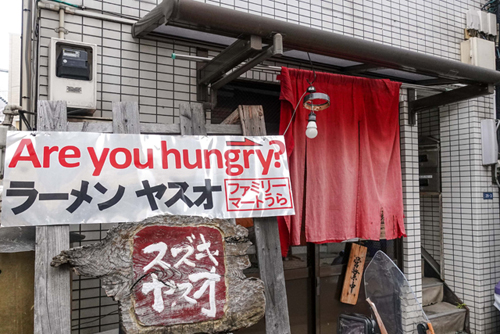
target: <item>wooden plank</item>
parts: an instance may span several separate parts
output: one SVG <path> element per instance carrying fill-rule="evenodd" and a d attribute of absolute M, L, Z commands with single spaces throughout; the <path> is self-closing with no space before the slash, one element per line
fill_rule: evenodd
<path fill-rule="evenodd" d="M 290 326 L 284 274 L 280 246 L 278 225 L 275 217 L 267 217 L 265 218 L 255 218 L 254 223 L 256 238 L 256 246 L 259 265 L 260 276 L 265 285 L 266 305 L 266 311 L 265 315 L 266 325 L 266 333 L 275 333 L 286 334 L 290 333 Z M 250 136 L 266 135 L 266 131 L 263 111 L 262 106 L 239 106 L 240 119 L 242 123 L 243 135 Z"/>
<path fill-rule="evenodd" d="M 79 132 L 87 132 L 108 133 L 112 133 L 112 122 L 69 122 L 68 125 L 68 131 Z"/>
<path fill-rule="evenodd" d="M 179 118 L 180 118 L 180 122 L 181 134 L 184 135 L 193 135 L 193 130 L 191 117 L 192 115 L 190 104 L 191 103 L 181 103 L 179 106 L 180 113 Z"/>
<path fill-rule="evenodd" d="M 228 125 L 220 124 L 206 124 L 207 134 L 212 135 L 242 135 L 242 129 L 241 124 Z"/>
<path fill-rule="evenodd" d="M 266 135 L 266 131 L 264 118 L 264 114 L 262 106 L 238 106 L 244 136 L 259 136 Z"/>
<path fill-rule="evenodd" d="M 66 101 L 49 101 L 41 100 L 38 104 L 38 114 L 37 127 L 38 131 L 67 131 L 67 124 Z"/>
<path fill-rule="evenodd" d="M 141 134 L 176 134 L 176 135 L 180 134 L 180 124 L 178 123 L 169 124 L 149 123 L 141 123 L 140 126 L 140 130 Z"/>
<path fill-rule="evenodd" d="M 225 119 L 220 123 L 223 124 L 236 124 L 240 123 L 240 119 L 239 108 L 237 108 Z"/>
<path fill-rule="evenodd" d="M 109 133 L 113 133 L 112 122 L 68 122 L 68 131 L 79 132 L 86 132 Z M 180 128 L 180 123 L 165 124 L 153 123 L 140 123 L 140 134 L 155 134 L 174 135 L 178 135 L 181 133 Z M 242 131 L 241 124 L 206 124 L 205 127 L 208 135 L 242 135 Z"/>
<path fill-rule="evenodd" d="M 69 268 L 54 268 L 50 266 L 52 258 L 70 246 L 69 233 L 69 224 L 60 226 L 40 226 L 36 228 L 35 263 L 35 274 L 34 287 L 35 291 L 34 310 L 34 334 L 64 334 L 71 333 L 71 278 Z M 66 101 L 47 101 L 39 100 L 37 122 L 39 131 L 67 131 L 67 124 Z"/>
<path fill-rule="evenodd" d="M 341 297 L 341 302 L 348 304 L 355 305 L 358 299 L 364 268 L 365 258 L 366 260 L 367 247 L 362 246 L 357 244 L 352 244 L 347 268 Z"/>
<path fill-rule="evenodd" d="M 113 122 L 113 132 L 115 133 L 140 134 L 139 111 L 137 102 L 112 102 Z"/>
<path fill-rule="evenodd" d="M 180 103 L 180 119 L 181 135 L 207 135 L 205 116 L 202 103 Z"/>

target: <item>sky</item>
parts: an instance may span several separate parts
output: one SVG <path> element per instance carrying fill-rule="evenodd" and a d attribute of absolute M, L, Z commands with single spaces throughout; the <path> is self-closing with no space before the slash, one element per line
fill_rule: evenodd
<path fill-rule="evenodd" d="M 8 70 L 9 66 L 9 34 L 12 33 L 21 34 L 22 10 L 22 0 L 0 0 L 0 69 Z M 8 74 L 0 72 L 0 96 L 6 99 L 7 98 L 8 82 Z"/>

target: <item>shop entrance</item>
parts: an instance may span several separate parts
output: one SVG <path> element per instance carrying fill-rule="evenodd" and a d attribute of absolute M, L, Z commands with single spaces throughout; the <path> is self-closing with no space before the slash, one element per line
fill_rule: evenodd
<path fill-rule="evenodd" d="M 370 315 L 369 307 L 365 300 L 364 287 L 360 289 L 359 299 L 356 305 L 344 304 L 340 302 L 347 264 L 352 242 L 330 243 L 319 245 L 308 243 L 303 246 L 293 246 L 283 261 L 291 330 L 293 334 L 337 334 L 337 323 L 339 315 L 343 313 L 358 313 Z M 279 135 L 280 107 L 280 88 L 279 84 L 273 84 L 250 81 L 235 81 L 219 89 L 217 98 L 218 104 L 212 111 L 211 121 L 214 125 L 220 123 L 241 105 L 262 105 L 265 115 L 267 135 Z M 368 248 L 365 267 L 377 251 L 382 250 L 387 254 L 401 267 L 401 240 L 362 241 L 352 240 Z M 263 318 L 258 324 L 238 332 L 246 334 L 265 334 L 265 321 Z M 252 266 L 245 271 L 246 276 L 259 277 L 259 271 L 257 258 L 254 251 L 250 258 Z M 236 221 L 248 228 L 251 240 L 255 246 L 255 239 L 252 239 L 253 231 L 253 222 L 249 219 Z"/>

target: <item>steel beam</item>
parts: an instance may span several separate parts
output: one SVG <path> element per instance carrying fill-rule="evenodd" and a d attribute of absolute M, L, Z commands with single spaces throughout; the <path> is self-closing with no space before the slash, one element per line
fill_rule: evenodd
<path fill-rule="evenodd" d="M 409 120 L 411 125 L 415 125 L 416 113 L 420 111 L 439 107 L 445 105 L 475 98 L 486 95 L 493 94 L 494 90 L 494 85 L 470 85 L 464 87 L 452 90 L 431 96 L 424 98 L 413 100 L 409 100 Z"/>
<path fill-rule="evenodd" d="M 225 73 L 237 66 L 247 59 L 256 55 L 262 50 L 262 38 L 258 36 L 251 36 L 247 39 L 239 39 L 206 64 L 200 71 L 198 84 L 207 84 L 212 83 L 216 80 L 224 76 Z"/>
<path fill-rule="evenodd" d="M 353 74 L 362 73 L 367 71 L 372 70 L 382 69 L 383 67 L 378 66 L 370 64 L 359 64 L 361 65 L 357 65 L 346 67 L 343 70 L 342 68 L 342 73 L 349 74 Z"/>
<path fill-rule="evenodd" d="M 250 70 L 265 60 L 273 56 L 283 54 L 282 42 L 282 38 L 280 34 L 275 34 L 273 41 L 273 45 L 269 46 L 265 50 L 255 57 L 241 66 L 236 69 L 213 84 L 212 83 L 211 90 L 217 90 L 246 72 Z"/>
<path fill-rule="evenodd" d="M 283 54 L 282 36 L 276 33 L 273 37 L 273 43 L 262 50 L 262 41 L 260 37 L 252 36 L 247 40 L 239 40 L 234 43 L 209 62 L 208 64 L 198 71 L 198 97 L 201 98 L 200 102 L 208 102 L 208 96 L 210 96 L 210 101 L 213 107 L 217 104 L 217 90 L 256 66 L 265 60 L 273 56 L 279 56 Z M 251 55 L 255 56 L 246 62 L 242 62 L 250 57 Z"/>

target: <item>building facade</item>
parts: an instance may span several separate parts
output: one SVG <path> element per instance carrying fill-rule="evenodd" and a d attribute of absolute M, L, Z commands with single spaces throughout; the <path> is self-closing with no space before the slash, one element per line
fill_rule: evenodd
<path fill-rule="evenodd" d="M 470 309 L 470 333 L 498 333 L 500 329 L 500 315 L 493 305 L 494 286 L 500 279 L 500 231 L 499 194 L 497 185 L 492 183 L 490 167 L 483 167 L 481 157 L 481 120 L 495 118 L 494 96 L 487 96 L 422 112 L 414 126 L 408 124 L 408 91 L 402 88 L 400 118 L 402 166 L 406 231 L 408 236 L 402 242 L 402 268 L 418 298 L 422 298 L 422 274 L 421 245 L 425 248 L 441 266 L 441 275 L 444 281 Z M 199 62 L 172 58 L 172 54 L 196 56 L 203 52 L 212 58 L 224 48 L 218 45 L 172 37 L 137 39 L 131 35 L 132 23 L 143 17 L 162 0 L 68 0 L 64 23 L 63 36 L 65 40 L 97 44 L 97 107 L 94 117 L 111 118 L 112 101 L 136 101 L 139 105 L 141 123 L 179 123 L 179 102 L 197 102 L 196 70 Z M 464 39 L 467 9 L 480 9 L 484 1 L 470 0 L 276 0 L 205 0 L 209 4 L 323 30 L 453 60 L 460 60 L 460 44 Z M 119 320 L 115 303 L 104 295 L 97 280 L 73 277 L 73 333 L 94 333 L 117 328 Z M 55 6 L 60 4 L 47 2 L 45 7 L 33 2 L 32 51 L 33 70 L 29 78 L 33 101 L 49 99 L 49 41 L 60 36 L 60 14 Z M 441 168 L 441 191 L 434 194 L 419 194 L 419 144 L 425 136 L 439 140 Z M 255 88 L 278 83 L 275 70 L 263 68 L 249 71 L 239 79 Z M 72 226 L 73 231 L 86 235 L 83 244 L 101 239 L 109 226 Z M 309 68 L 309 62 L 274 58 L 266 61 L 267 65 Z M 482 195 L 487 192 L 493 193 L 493 200 L 484 200 Z M 214 110 L 206 114 L 209 121 L 217 118 Z M 297 333 L 307 332 L 308 326 L 298 326 Z M 335 332 L 325 324 L 321 333 Z M 73 13 L 68 3 L 79 7 Z M 428 94 L 429 90 L 420 91 L 417 87 L 417 94 Z M 82 11 L 96 15 L 80 15 Z"/>

